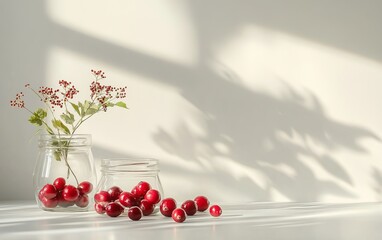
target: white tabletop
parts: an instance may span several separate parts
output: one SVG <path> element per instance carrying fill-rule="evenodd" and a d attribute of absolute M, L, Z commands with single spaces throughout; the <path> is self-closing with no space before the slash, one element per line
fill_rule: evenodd
<path fill-rule="evenodd" d="M 81 239 L 148 239 L 152 240 L 173 239 L 265 239 L 269 240 L 276 239 L 303 239 L 307 240 L 316 239 L 342 239 L 351 240 L 382 239 L 382 203 L 336 204 L 302 203 L 267 203 L 233 204 L 222 205 L 223 215 L 217 218 L 212 217 L 207 213 L 198 213 L 194 216 L 188 217 L 184 223 L 174 223 L 171 218 L 166 218 L 158 214 L 146 217 L 136 222 L 131 221 L 127 216 L 112 218 L 92 212 L 78 213 L 60 213 L 41 211 L 33 202 L 19 202 L 9 203 L 1 202 L 0 207 L 0 240 L 25 239 L 68 239 L 72 240 Z"/>

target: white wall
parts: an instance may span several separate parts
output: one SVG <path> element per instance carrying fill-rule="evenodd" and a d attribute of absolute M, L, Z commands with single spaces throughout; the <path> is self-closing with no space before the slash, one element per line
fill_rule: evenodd
<path fill-rule="evenodd" d="M 33 199 L 31 175 L 35 158 L 37 141 L 33 136 L 34 128 L 27 122 L 28 114 L 11 108 L 7 102 L 28 82 L 36 86 L 53 85 L 60 79 L 72 81 L 85 93 L 91 79 L 89 71 L 94 68 L 103 69 L 114 85 L 128 85 L 128 111 L 113 110 L 95 117 L 82 129 L 82 133 L 92 133 L 94 142 L 94 154 L 97 159 L 135 154 L 155 157 L 161 160 L 161 176 L 166 194 L 181 200 L 203 193 L 215 201 L 315 201 L 338 202 L 377 201 L 382 200 L 382 94 L 382 37 L 380 1 L 270 1 L 217 1 L 174 0 L 148 1 L 130 0 L 22 1 L 0 0 L 0 19 L 1 119 L 0 200 L 21 199 Z M 33 108 L 39 104 L 27 96 L 27 102 Z"/>

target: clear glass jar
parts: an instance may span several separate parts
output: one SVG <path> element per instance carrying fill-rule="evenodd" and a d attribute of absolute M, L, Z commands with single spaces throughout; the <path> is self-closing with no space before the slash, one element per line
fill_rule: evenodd
<path fill-rule="evenodd" d="M 39 143 L 39 150 L 33 176 L 34 183 L 35 197 L 38 205 L 41 209 L 49 211 L 85 211 L 92 209 L 94 194 L 93 185 L 95 188 L 96 180 L 96 176 L 93 157 L 91 149 L 91 135 L 80 134 L 68 135 L 51 135 L 45 134 L 40 136 Z"/>
<path fill-rule="evenodd" d="M 158 160 L 150 158 L 131 157 L 129 158 L 103 159 L 101 163 L 101 177 L 96 189 L 96 193 L 103 191 L 108 191 L 111 187 L 118 186 L 122 191 L 131 192 L 132 190 L 139 182 L 144 181 L 150 184 L 152 189 L 156 189 L 163 197 L 163 190 L 161 182 L 159 176 L 159 171 Z"/>

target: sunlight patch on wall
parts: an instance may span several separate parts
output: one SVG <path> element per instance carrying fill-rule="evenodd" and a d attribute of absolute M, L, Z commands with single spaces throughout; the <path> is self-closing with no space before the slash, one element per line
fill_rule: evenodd
<path fill-rule="evenodd" d="M 129 48 L 164 60 L 183 64 L 184 65 L 191 65 L 195 62 L 197 51 L 195 51 L 197 44 L 194 31 L 187 8 L 182 1 L 169 0 L 163 1 L 148 1 L 131 0 L 125 1 L 113 0 L 106 2 L 98 0 L 70 1 L 46 1 L 46 7 L 48 16 L 56 23 L 71 29 L 125 48 Z"/>

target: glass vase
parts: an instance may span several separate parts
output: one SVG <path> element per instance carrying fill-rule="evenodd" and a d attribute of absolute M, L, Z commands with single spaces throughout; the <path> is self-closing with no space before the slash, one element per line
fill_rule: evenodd
<path fill-rule="evenodd" d="M 101 162 L 101 177 L 97 185 L 95 193 L 108 192 L 111 196 L 116 194 L 115 190 L 118 189 L 117 194 L 121 194 L 123 192 L 127 192 L 136 195 L 137 186 L 141 183 L 144 182 L 148 183 L 151 188 L 157 190 L 161 196 L 164 196 L 163 189 L 159 175 L 159 171 L 158 160 L 150 158 L 130 157 L 132 158 L 104 159 Z M 136 197 L 136 198 L 139 207 L 139 202 L 144 196 Z M 154 213 L 158 212 L 158 207 L 155 207 L 153 214 Z M 119 202 L 117 195 L 114 201 Z"/>
<path fill-rule="evenodd" d="M 33 180 L 36 200 L 39 207 L 44 210 L 51 211 L 85 211 L 92 209 L 94 193 L 93 186 L 97 183 L 93 157 L 91 149 L 91 135 L 79 134 L 75 135 L 41 135 L 39 141 L 39 148 L 38 155 L 33 176 Z"/>

